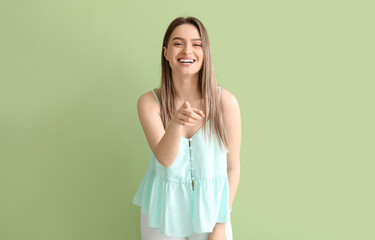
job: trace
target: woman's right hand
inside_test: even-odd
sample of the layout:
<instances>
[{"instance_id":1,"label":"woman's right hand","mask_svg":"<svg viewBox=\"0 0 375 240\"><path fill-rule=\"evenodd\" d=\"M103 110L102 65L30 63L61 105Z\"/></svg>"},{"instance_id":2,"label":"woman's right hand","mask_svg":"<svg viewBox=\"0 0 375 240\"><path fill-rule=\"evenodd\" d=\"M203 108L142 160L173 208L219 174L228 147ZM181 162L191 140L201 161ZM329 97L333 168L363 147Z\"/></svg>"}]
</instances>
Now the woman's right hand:
<instances>
[{"instance_id":1,"label":"woman's right hand","mask_svg":"<svg viewBox=\"0 0 375 240\"><path fill-rule=\"evenodd\" d=\"M196 124L196 122L200 120L205 117L204 113L200 110L196 108L192 107L188 101L185 101L175 113L172 119L172 122L174 122L179 125L188 126L192 126Z\"/></svg>"}]
</instances>

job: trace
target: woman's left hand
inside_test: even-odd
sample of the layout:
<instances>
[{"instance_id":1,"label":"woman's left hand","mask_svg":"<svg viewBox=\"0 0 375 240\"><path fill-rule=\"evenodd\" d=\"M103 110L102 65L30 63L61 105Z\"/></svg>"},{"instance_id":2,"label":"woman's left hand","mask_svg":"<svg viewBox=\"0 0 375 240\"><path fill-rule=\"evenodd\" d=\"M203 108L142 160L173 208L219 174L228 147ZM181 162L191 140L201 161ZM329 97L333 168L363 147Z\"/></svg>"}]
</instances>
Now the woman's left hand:
<instances>
[{"instance_id":1,"label":"woman's left hand","mask_svg":"<svg viewBox=\"0 0 375 240\"><path fill-rule=\"evenodd\" d=\"M226 240L226 235L225 228L214 228L213 232L210 233L208 237L208 240Z\"/></svg>"}]
</instances>

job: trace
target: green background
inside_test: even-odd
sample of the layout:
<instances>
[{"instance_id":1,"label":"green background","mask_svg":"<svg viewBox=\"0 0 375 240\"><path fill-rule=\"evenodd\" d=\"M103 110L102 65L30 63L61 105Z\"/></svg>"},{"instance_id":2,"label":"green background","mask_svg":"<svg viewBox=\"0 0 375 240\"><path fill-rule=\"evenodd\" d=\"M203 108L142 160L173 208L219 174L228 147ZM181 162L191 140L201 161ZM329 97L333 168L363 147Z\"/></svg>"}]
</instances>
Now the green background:
<instances>
[{"instance_id":1,"label":"green background","mask_svg":"<svg viewBox=\"0 0 375 240\"><path fill-rule=\"evenodd\" d=\"M319 240L374 239L374 159L374 117L374 62L374 4L369 1L295 1L122 1L118 0L94 1L44 1L1 1L0 6L0 81L0 240L101 240L140 239L140 208L132 204L132 199L148 167L150 150L138 119L136 104L139 96L160 84L161 50L164 33L172 19L181 16L195 16L205 24L210 37L212 54L218 83L235 95L240 105L242 122L241 179L233 206L232 223L235 240Z\"/></svg>"}]
</instances>

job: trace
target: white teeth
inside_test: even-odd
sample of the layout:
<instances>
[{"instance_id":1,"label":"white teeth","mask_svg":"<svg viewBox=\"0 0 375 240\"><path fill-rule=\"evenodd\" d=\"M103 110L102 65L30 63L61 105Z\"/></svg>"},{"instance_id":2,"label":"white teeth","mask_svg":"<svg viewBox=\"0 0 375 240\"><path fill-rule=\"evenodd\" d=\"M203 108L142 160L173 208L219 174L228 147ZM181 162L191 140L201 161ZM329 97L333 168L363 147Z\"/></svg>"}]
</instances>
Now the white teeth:
<instances>
[{"instance_id":1,"label":"white teeth","mask_svg":"<svg viewBox=\"0 0 375 240\"><path fill-rule=\"evenodd\" d=\"M195 61L191 59L180 59L179 62L184 63L192 63Z\"/></svg>"}]
</instances>

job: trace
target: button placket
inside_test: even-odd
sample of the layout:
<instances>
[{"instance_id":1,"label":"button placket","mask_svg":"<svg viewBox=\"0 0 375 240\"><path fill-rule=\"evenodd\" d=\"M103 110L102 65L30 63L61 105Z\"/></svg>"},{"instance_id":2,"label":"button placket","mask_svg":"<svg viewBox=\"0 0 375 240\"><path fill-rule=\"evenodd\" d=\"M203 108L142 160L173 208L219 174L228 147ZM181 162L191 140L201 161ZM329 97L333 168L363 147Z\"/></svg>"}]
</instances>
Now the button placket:
<instances>
[{"instance_id":1,"label":"button placket","mask_svg":"<svg viewBox=\"0 0 375 240\"><path fill-rule=\"evenodd\" d=\"M190 161L191 169L190 168L192 183L192 189L194 192L194 179L195 179L193 175L194 168L191 166L193 165L192 160L193 160L192 157L192 151L193 147L191 145L191 139L189 139L189 147L190 159L189 157Z\"/></svg>"}]
</instances>

